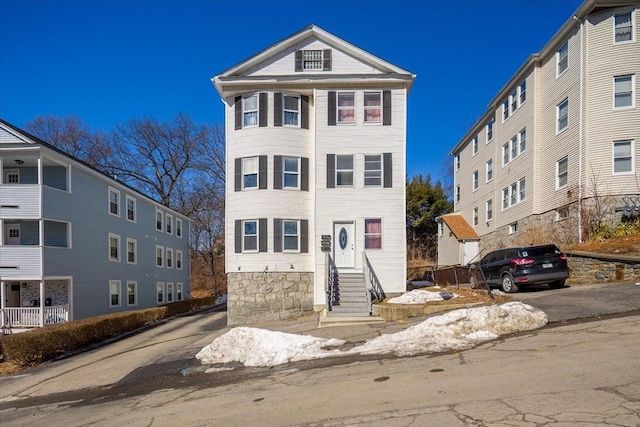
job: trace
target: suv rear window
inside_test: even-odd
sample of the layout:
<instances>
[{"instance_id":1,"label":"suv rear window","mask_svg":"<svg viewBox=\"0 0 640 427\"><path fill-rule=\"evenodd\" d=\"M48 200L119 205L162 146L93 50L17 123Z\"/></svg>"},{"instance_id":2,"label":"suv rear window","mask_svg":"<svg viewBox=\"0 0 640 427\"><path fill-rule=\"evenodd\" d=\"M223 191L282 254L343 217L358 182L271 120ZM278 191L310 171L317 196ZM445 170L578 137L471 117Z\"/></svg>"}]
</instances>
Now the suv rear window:
<instances>
[{"instance_id":1,"label":"suv rear window","mask_svg":"<svg viewBox=\"0 0 640 427\"><path fill-rule=\"evenodd\" d=\"M560 253L560 250L556 246L552 245L550 246L544 246L524 248L521 252L522 252L522 256L527 257L542 257L552 255L556 255Z\"/></svg>"}]
</instances>

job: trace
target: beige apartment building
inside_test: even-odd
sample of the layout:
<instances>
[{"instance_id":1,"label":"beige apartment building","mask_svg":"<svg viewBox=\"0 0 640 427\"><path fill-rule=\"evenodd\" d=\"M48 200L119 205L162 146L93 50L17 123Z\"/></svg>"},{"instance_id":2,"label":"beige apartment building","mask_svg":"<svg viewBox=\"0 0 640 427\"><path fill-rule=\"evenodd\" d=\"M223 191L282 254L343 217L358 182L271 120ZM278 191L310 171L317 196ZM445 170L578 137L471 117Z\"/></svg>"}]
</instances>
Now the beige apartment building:
<instances>
[{"instance_id":1,"label":"beige apartment building","mask_svg":"<svg viewBox=\"0 0 640 427\"><path fill-rule=\"evenodd\" d=\"M616 221L637 215L640 207L640 147L640 110L638 104L638 76L640 72L640 45L638 30L639 1L586 0L538 53L532 54L490 102L485 113L451 151L454 163L454 212L439 219L439 265L465 264L480 254L463 253L462 248L483 252L494 247L531 243L542 236L559 243L580 241L595 222L603 218ZM463 219L476 233L465 233L466 238L480 240L480 245L469 245L447 224L459 224Z\"/></svg>"}]
</instances>

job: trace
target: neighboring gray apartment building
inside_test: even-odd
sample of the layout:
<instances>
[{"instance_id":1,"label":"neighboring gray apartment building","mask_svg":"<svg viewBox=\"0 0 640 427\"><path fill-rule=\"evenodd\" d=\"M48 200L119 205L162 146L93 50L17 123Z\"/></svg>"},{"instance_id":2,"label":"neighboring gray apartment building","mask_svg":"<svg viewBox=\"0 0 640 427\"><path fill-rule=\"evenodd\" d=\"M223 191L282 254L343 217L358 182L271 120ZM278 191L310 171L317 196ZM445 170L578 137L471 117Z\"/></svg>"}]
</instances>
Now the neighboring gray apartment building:
<instances>
[{"instance_id":1,"label":"neighboring gray apartment building","mask_svg":"<svg viewBox=\"0 0 640 427\"><path fill-rule=\"evenodd\" d=\"M639 1L586 0L538 53L532 54L490 102L486 112L451 151L454 161L454 212L440 219L438 265L465 264L458 248L463 243L446 224L465 220L480 240L478 251L528 241L535 234L547 235L559 242L577 242L591 222L604 215L614 219L636 215L640 206L640 181L638 177L640 157L640 113L638 98L638 76L640 72L640 44L638 30ZM474 259L473 254L466 254L465 260Z\"/></svg>"},{"instance_id":2,"label":"neighboring gray apartment building","mask_svg":"<svg viewBox=\"0 0 640 427\"><path fill-rule=\"evenodd\" d=\"M189 276L189 249L190 223L187 218L5 121L0 120L0 326L17 330L129 310L147 308L189 298L190 293Z\"/></svg>"}]
</instances>

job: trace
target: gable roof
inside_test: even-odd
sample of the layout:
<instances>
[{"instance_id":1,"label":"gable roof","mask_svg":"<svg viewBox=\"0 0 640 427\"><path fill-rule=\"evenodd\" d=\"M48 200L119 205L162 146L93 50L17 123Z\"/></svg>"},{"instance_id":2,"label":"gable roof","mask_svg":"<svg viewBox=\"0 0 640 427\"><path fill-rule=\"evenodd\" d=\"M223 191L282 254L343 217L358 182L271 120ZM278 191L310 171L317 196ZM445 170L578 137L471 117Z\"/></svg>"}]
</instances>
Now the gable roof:
<instances>
[{"instance_id":1,"label":"gable roof","mask_svg":"<svg viewBox=\"0 0 640 427\"><path fill-rule=\"evenodd\" d=\"M393 75L406 81L407 93L411 88L415 75L356 46L330 33L315 25L311 24L305 28L281 40L243 61L229 68L211 79L219 94L223 97L223 82L238 78L249 78L243 74L249 70L277 55L283 53L307 39L314 38L357 59L362 62L380 70L387 75Z\"/></svg>"},{"instance_id":2,"label":"gable roof","mask_svg":"<svg viewBox=\"0 0 640 427\"><path fill-rule=\"evenodd\" d=\"M462 215L458 214L448 214L440 216L447 226L453 233L457 240L479 240L480 238L473 228L469 225Z\"/></svg>"}]
</instances>

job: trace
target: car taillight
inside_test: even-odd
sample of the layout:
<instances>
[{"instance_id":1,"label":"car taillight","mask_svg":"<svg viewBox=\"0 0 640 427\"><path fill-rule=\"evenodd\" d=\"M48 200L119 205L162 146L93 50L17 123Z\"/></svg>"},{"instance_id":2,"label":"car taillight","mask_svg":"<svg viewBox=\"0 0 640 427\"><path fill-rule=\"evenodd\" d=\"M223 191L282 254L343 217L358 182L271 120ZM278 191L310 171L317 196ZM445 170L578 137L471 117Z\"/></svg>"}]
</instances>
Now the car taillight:
<instances>
[{"instance_id":1,"label":"car taillight","mask_svg":"<svg viewBox=\"0 0 640 427\"><path fill-rule=\"evenodd\" d=\"M517 265L527 265L532 264L534 263L534 259L526 258L520 258L510 261Z\"/></svg>"},{"instance_id":2,"label":"car taillight","mask_svg":"<svg viewBox=\"0 0 640 427\"><path fill-rule=\"evenodd\" d=\"M566 260L567 258L568 257L564 254L560 254L559 257L560 260Z\"/></svg>"}]
</instances>

